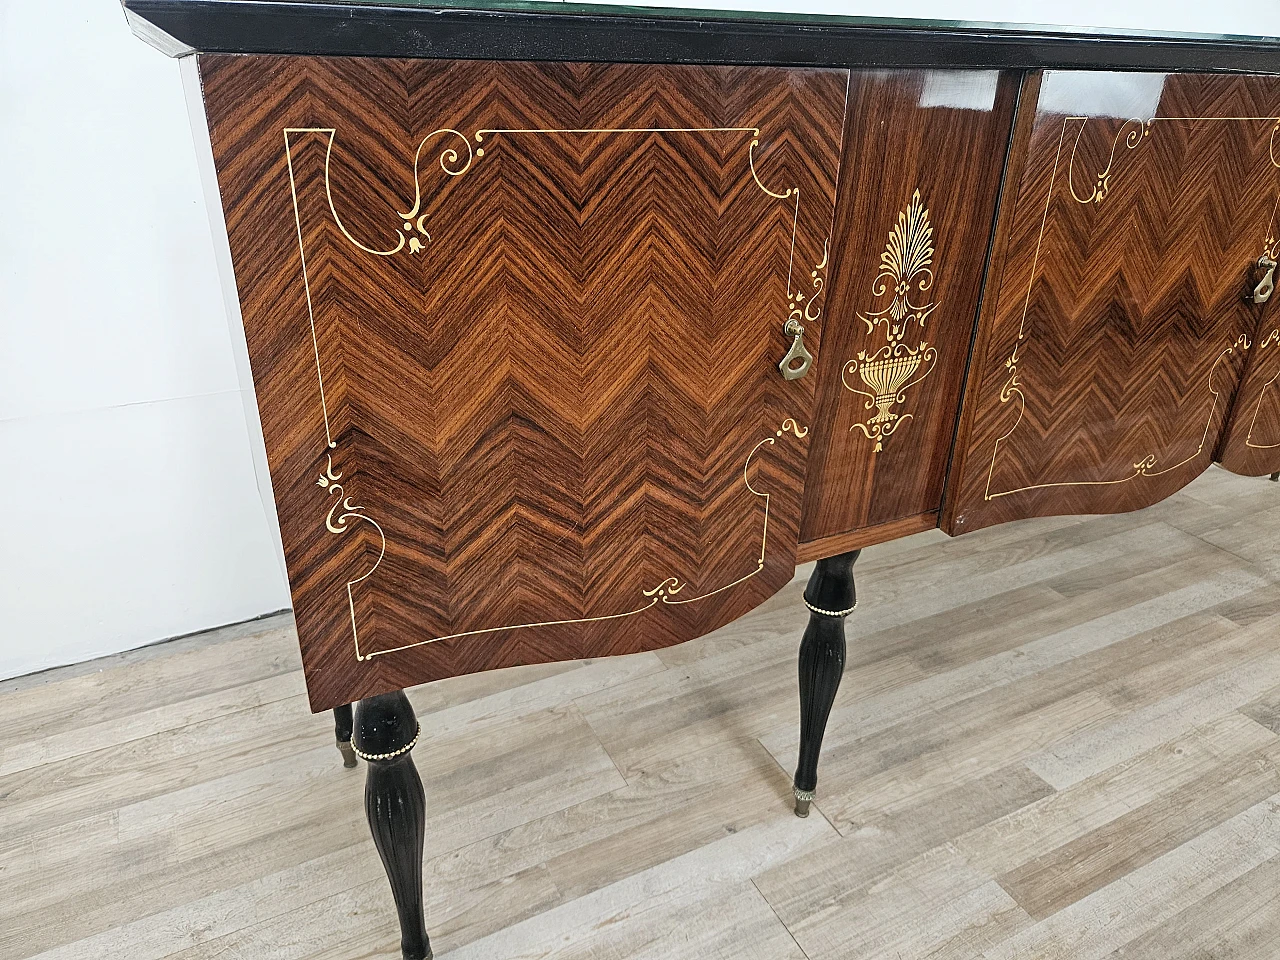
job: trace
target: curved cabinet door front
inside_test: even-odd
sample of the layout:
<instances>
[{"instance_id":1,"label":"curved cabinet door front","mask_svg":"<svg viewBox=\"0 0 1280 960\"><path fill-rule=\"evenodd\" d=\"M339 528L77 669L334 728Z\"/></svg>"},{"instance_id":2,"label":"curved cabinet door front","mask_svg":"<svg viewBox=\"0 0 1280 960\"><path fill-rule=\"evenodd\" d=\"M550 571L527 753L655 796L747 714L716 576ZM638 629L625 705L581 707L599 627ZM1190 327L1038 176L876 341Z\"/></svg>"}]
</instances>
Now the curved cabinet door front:
<instances>
[{"instance_id":1,"label":"curved cabinet door front","mask_svg":"<svg viewBox=\"0 0 1280 960\"><path fill-rule=\"evenodd\" d=\"M1035 97L1025 94L1019 111L988 287L975 344L944 515L944 528L953 534L1028 516L1117 512L1150 505L1184 486L1208 466L1217 450L1255 334L1259 315L1240 295L1250 266L1275 242L1280 162L1280 79L1271 77L1046 72Z\"/></svg>"},{"instance_id":2,"label":"curved cabinet door front","mask_svg":"<svg viewBox=\"0 0 1280 960\"><path fill-rule=\"evenodd\" d=\"M785 380L777 366L793 340L782 327L799 317L807 349L817 352L847 77L844 71L265 57L203 56L200 62L206 108L275 492L312 706L317 710L411 684L489 668L639 651L689 639L737 617L787 582L793 573L814 379Z\"/></svg>"},{"instance_id":3,"label":"curved cabinet door front","mask_svg":"<svg viewBox=\"0 0 1280 960\"><path fill-rule=\"evenodd\" d=\"M1251 303L1259 317L1247 363L1218 456L1223 466L1235 473L1250 476L1262 476L1280 471L1280 311L1280 297L1271 292L1263 303ZM1266 283L1268 270L1255 268L1245 285L1244 295L1252 302L1259 286ZM1275 261L1278 247L1273 233L1266 261ZM1280 144L1277 144L1277 160L1280 164Z\"/></svg>"}]
</instances>

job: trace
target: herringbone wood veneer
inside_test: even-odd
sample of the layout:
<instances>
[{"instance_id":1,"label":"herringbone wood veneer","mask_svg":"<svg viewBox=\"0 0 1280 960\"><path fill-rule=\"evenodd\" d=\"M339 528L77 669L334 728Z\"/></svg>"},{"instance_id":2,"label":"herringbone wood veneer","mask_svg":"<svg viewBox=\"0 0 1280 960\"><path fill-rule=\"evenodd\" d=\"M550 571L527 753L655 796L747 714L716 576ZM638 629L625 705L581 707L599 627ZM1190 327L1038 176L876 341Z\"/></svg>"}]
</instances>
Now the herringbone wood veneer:
<instances>
[{"instance_id":1,"label":"herringbone wood veneer","mask_svg":"<svg viewBox=\"0 0 1280 960\"><path fill-rule=\"evenodd\" d=\"M781 329L792 309L820 311L847 80L843 71L265 57L203 56L199 65L280 520L311 704L317 710L390 689L483 669L645 650L688 639L738 617L788 581L794 565L813 378L786 383L775 367L789 344ZM805 342L816 352L821 324L808 321Z\"/></svg>"},{"instance_id":2,"label":"herringbone wood veneer","mask_svg":"<svg viewBox=\"0 0 1280 960\"><path fill-rule=\"evenodd\" d=\"M1214 457L1258 322L1255 309L1240 298L1247 271L1274 236L1280 166L1275 117L1280 116L1280 81L1275 78L1178 75L1138 80L1160 91L1158 107L1151 115L1117 116L1113 103L1129 81L1115 77L1084 93L1077 74L1045 74L1038 103L1061 104L1070 84L1078 116L1023 101L1015 134L1015 174L1006 187L994 262L970 371L943 527L953 534L1031 515L1122 512L1160 501L1202 472Z\"/></svg>"}]
</instances>

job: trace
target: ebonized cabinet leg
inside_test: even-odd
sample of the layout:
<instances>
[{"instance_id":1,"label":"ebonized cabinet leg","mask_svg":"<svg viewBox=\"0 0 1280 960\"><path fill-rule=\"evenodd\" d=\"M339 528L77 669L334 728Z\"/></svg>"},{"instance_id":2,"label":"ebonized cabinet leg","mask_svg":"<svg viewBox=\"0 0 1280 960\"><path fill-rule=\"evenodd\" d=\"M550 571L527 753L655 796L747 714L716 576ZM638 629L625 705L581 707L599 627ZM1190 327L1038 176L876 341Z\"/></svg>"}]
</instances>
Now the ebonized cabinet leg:
<instances>
[{"instance_id":1,"label":"ebonized cabinet leg","mask_svg":"<svg viewBox=\"0 0 1280 960\"><path fill-rule=\"evenodd\" d=\"M804 601L811 614L799 650L800 742L799 759L794 779L795 810L796 816L807 817L816 787L818 760L828 718L841 680L846 654L844 619L857 606L852 567L861 551L854 551L819 561L806 587Z\"/></svg>"},{"instance_id":2,"label":"ebonized cabinet leg","mask_svg":"<svg viewBox=\"0 0 1280 960\"><path fill-rule=\"evenodd\" d=\"M430 960L432 955L423 916L422 871L425 825L425 793L410 753L418 738L418 722L403 690L361 700L355 710L354 750L367 764L365 807L373 838L386 870L398 912L401 931L401 949L404 960Z\"/></svg>"},{"instance_id":3,"label":"ebonized cabinet leg","mask_svg":"<svg viewBox=\"0 0 1280 960\"><path fill-rule=\"evenodd\" d=\"M353 768L357 766L357 758L351 743L353 732L353 710L352 705L348 704L333 709L336 745L343 758L344 768Z\"/></svg>"}]
</instances>

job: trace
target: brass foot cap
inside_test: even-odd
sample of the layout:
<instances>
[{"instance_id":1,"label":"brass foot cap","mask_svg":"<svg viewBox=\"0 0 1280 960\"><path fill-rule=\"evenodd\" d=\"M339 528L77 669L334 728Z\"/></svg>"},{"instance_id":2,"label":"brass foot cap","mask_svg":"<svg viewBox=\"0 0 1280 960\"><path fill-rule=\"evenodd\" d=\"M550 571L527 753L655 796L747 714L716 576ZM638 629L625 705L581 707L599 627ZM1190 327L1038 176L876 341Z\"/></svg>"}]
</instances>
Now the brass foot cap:
<instances>
[{"instance_id":1,"label":"brass foot cap","mask_svg":"<svg viewBox=\"0 0 1280 960\"><path fill-rule=\"evenodd\" d=\"M343 762L344 768L355 768L357 765L357 759L351 741L336 741L337 747L343 758Z\"/></svg>"},{"instance_id":2,"label":"brass foot cap","mask_svg":"<svg viewBox=\"0 0 1280 960\"><path fill-rule=\"evenodd\" d=\"M793 788L793 792L795 797L795 814L799 817L806 817L809 815L810 807L815 795L813 791L803 790L797 788Z\"/></svg>"}]
</instances>

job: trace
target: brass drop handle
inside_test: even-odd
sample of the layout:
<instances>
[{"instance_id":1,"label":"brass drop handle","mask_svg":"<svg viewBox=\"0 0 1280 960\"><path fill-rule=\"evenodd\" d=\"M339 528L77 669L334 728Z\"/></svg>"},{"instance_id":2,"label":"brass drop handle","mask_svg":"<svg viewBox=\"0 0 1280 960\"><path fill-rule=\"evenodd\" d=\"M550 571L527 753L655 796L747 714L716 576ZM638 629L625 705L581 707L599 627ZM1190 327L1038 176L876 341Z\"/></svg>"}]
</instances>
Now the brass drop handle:
<instances>
[{"instance_id":1,"label":"brass drop handle","mask_svg":"<svg viewBox=\"0 0 1280 960\"><path fill-rule=\"evenodd\" d=\"M792 336L793 340L790 348L778 366L783 377L787 380L796 380L802 378L809 370L814 359L812 355L805 347L803 342L804 326L794 319L789 319L784 326L784 334Z\"/></svg>"},{"instance_id":2,"label":"brass drop handle","mask_svg":"<svg viewBox=\"0 0 1280 960\"><path fill-rule=\"evenodd\" d=\"M1275 287L1274 276L1277 265L1277 261L1265 254L1257 260L1255 270L1261 273L1261 278L1250 294L1246 294L1245 299L1255 304L1262 304L1267 302L1274 291Z\"/></svg>"}]
</instances>

